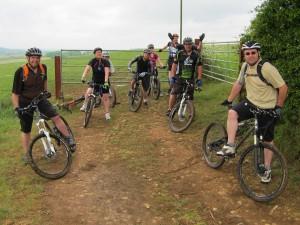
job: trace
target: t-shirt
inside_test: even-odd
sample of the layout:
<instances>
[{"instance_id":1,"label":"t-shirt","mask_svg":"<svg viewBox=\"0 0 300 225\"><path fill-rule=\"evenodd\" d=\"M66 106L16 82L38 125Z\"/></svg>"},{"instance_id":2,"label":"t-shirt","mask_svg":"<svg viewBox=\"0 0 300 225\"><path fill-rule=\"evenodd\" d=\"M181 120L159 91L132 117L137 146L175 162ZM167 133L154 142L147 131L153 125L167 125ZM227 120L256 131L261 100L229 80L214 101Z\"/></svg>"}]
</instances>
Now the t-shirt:
<instances>
[{"instance_id":1,"label":"t-shirt","mask_svg":"<svg viewBox=\"0 0 300 225\"><path fill-rule=\"evenodd\" d=\"M270 109L275 107L277 102L278 93L276 89L284 85L285 83L282 77L277 69L273 65L268 62L264 63L261 71L263 76L272 86L268 85L260 79L257 73L257 66L261 59L253 66L248 65L245 75L244 74L246 63L242 65L238 79L238 81L241 85L245 85L246 90L247 94L246 96L249 101L260 108L265 109Z\"/></svg>"},{"instance_id":2,"label":"t-shirt","mask_svg":"<svg viewBox=\"0 0 300 225\"><path fill-rule=\"evenodd\" d=\"M101 58L102 59L93 58L93 59L89 61L88 65L92 67L93 74L92 79L95 83L97 83L104 84L105 80L105 69L103 68L107 67L110 68L110 65L108 60Z\"/></svg>"},{"instance_id":3,"label":"t-shirt","mask_svg":"<svg viewBox=\"0 0 300 225\"><path fill-rule=\"evenodd\" d=\"M37 73L35 74L33 70L27 65L29 72L29 73L26 79L24 76L23 71L23 67L18 68L15 73L14 78L12 92L13 93L20 96L18 101L25 101L29 103L33 98L37 96L43 91L44 91L44 85L47 79L47 68L45 64L42 64L42 65L44 69L45 73L44 75L39 65L37 68Z\"/></svg>"},{"instance_id":4,"label":"t-shirt","mask_svg":"<svg viewBox=\"0 0 300 225\"><path fill-rule=\"evenodd\" d=\"M134 63L136 62L137 64L136 72L139 73L145 72L149 72L151 71L151 67L150 60L144 60L144 57L142 56L138 56L130 62L129 65L130 66Z\"/></svg>"},{"instance_id":5,"label":"t-shirt","mask_svg":"<svg viewBox=\"0 0 300 225\"><path fill-rule=\"evenodd\" d=\"M174 63L177 64L177 68L176 75L180 77L185 79L189 79L194 78L194 74L196 69L196 66L200 66L202 65L202 61L200 56L199 55L196 51L192 51L189 56L189 54L184 50L180 50L182 51L179 51L175 59L174 58Z\"/></svg>"}]
</instances>

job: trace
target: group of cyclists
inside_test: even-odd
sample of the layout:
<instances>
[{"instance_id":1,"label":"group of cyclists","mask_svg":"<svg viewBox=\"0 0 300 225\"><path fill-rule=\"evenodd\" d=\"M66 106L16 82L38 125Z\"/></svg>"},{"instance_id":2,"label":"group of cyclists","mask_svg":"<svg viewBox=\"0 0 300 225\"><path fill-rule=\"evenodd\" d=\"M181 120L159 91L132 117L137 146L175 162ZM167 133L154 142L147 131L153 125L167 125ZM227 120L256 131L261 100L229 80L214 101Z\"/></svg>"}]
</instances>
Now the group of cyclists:
<instances>
[{"instance_id":1,"label":"group of cyclists","mask_svg":"<svg viewBox=\"0 0 300 225\"><path fill-rule=\"evenodd\" d=\"M281 112L287 93L288 88L277 69L271 63L262 61L260 54L261 47L259 43L249 41L242 45L242 50L245 61L241 68L239 76L233 87L229 96L222 104L231 106L233 101L238 95L244 86L245 87L247 95L245 100L234 106L228 112L227 128L228 134L228 140L226 145L217 154L221 157L235 154L235 137L238 125L238 122L253 117L250 108L255 107L265 109L274 110L280 116ZM162 48L157 51L161 52L168 47L169 52L167 64L169 81L169 102L166 114L168 116L175 103L176 96L181 90L186 81L193 84L193 87L202 88L202 64L201 51L204 34L200 35L198 43L193 43L193 39L189 37L183 38L183 45L178 42L179 34L167 34L171 40ZM31 100L41 92L47 90L47 66L40 63L42 52L37 48L31 48L26 51L27 64L17 69L15 73L12 91L12 101L16 114L20 120L22 136L22 144L25 151L29 148L30 135L33 117L27 114L23 114L21 109L29 104ZM82 76L81 81L85 84L87 75L92 71L92 82L99 84L98 88L101 89L105 120L111 120L108 94L110 84L109 77L114 71L108 52L104 52L101 48L95 48L93 52L95 57L89 61L84 70ZM161 68L165 68L158 55L154 50L154 44L149 44L141 56L138 56L128 63L128 70L132 71L132 65L136 63L136 70L130 83L130 89L128 95L130 96L137 80L142 79L144 105L148 105L147 92L149 88L150 74L157 75L157 65ZM67 130L56 111L48 100L43 100L38 105L40 112L53 120L57 127L66 138L70 146L75 146L76 144ZM265 165L266 171L261 181L266 183L271 181L271 167L272 153L265 148ZM269 143L273 144L274 132L274 122L267 129L265 133L264 140ZM259 116L258 121L261 127L273 120L267 116ZM85 93L85 100L80 110L85 111L87 98L92 91L90 86ZM192 88L190 95L193 96L194 88Z\"/></svg>"}]
</instances>

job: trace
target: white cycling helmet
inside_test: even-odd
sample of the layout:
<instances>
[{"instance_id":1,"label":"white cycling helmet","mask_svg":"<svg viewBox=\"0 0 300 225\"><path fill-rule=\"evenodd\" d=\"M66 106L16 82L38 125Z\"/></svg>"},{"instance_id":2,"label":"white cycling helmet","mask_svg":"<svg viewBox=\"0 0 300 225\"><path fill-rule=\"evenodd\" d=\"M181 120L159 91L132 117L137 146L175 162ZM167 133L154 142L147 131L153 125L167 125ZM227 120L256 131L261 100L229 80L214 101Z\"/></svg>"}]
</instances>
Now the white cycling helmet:
<instances>
[{"instance_id":1,"label":"white cycling helmet","mask_svg":"<svg viewBox=\"0 0 300 225\"><path fill-rule=\"evenodd\" d=\"M261 49L261 45L258 43L253 41L249 41L247 42L242 45L242 49L243 51L246 50L251 49L255 49L259 50Z\"/></svg>"}]
</instances>

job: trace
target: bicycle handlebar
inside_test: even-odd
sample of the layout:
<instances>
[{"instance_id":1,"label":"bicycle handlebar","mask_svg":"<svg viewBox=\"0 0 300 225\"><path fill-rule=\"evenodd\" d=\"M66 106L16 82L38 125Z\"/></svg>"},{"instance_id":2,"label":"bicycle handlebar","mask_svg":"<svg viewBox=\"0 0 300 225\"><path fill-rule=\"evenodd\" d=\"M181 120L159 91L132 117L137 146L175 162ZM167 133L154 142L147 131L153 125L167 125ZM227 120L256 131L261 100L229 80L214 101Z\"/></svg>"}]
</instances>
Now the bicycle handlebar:
<instances>
[{"instance_id":1,"label":"bicycle handlebar","mask_svg":"<svg viewBox=\"0 0 300 225\"><path fill-rule=\"evenodd\" d=\"M47 91L44 91L39 94L39 95L32 99L31 103L27 106L23 108L20 108L20 109L23 113L27 113L31 111L34 111L37 107L38 103L43 100L51 97L51 93Z\"/></svg>"}]
</instances>

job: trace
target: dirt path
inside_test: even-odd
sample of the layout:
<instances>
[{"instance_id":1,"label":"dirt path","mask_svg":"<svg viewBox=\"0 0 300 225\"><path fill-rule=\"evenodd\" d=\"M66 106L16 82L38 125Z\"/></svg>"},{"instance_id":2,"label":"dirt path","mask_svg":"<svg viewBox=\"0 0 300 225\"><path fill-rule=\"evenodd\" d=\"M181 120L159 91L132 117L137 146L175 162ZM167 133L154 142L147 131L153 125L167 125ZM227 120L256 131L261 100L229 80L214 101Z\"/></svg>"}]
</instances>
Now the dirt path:
<instances>
[{"instance_id":1,"label":"dirt path","mask_svg":"<svg viewBox=\"0 0 300 225\"><path fill-rule=\"evenodd\" d=\"M94 124L88 129L81 128L81 117L74 119L71 123L76 135L78 143L78 150L74 158L71 172L63 179L48 182L43 197L44 206L42 210L45 224L66 225L89 224L93 225L126 224L159 224L163 225L176 224L208 224L265 225L300 224L300 197L292 198L296 192L287 191L280 197L271 203L263 204L255 202L245 196L240 189L235 174L235 162L228 163L220 170L214 170L207 167L200 155L199 150L201 132L195 123L187 132L180 134L175 134L169 131L166 118L157 109L164 109L165 99L153 103L148 107L144 107L137 113L131 113L127 111L126 99L121 99L122 104L117 106L112 115L114 120L106 124L99 110L93 115Z\"/></svg>"}]
</instances>

